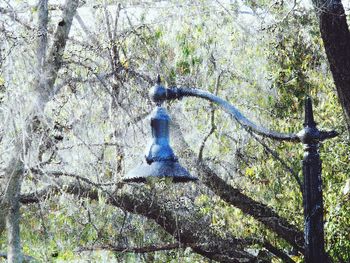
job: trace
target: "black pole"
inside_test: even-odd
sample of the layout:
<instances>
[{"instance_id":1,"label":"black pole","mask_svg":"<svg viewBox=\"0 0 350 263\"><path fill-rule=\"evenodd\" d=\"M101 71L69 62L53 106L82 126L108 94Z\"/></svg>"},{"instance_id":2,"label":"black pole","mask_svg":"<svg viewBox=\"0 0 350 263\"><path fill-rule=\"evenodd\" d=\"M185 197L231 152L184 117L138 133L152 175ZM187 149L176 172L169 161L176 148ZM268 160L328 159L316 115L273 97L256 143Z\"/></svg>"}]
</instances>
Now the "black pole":
<instances>
[{"instance_id":1,"label":"black pole","mask_svg":"<svg viewBox=\"0 0 350 263\"><path fill-rule=\"evenodd\" d=\"M323 208L322 188L321 165L322 164L319 153L319 143L321 139L320 131L317 128L313 116L312 103L311 98L308 97L305 102L305 119L302 140L304 144L303 175L304 179L303 186L304 225L305 249L305 263L322 263L326 262L324 246Z\"/></svg>"},{"instance_id":2,"label":"black pole","mask_svg":"<svg viewBox=\"0 0 350 263\"><path fill-rule=\"evenodd\" d=\"M303 172L303 197L304 219L305 256L305 263L325 263L330 261L325 251L324 240L323 204L322 189L322 180L321 176L322 170L322 164L319 153L319 143L324 140L335 137L339 134L335 131L321 131L317 129L313 114L312 101L310 97L307 97L305 101L305 117L304 128L298 135L301 141L304 145Z\"/></svg>"}]
</instances>

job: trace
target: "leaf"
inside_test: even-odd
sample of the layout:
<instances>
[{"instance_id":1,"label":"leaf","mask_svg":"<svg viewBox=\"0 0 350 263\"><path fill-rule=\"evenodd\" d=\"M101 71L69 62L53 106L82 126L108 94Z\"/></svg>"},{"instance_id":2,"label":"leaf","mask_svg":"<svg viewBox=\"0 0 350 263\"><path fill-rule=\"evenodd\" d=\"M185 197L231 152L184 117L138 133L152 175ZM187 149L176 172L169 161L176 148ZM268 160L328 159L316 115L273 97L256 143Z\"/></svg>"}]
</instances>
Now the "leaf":
<instances>
[{"instance_id":1,"label":"leaf","mask_svg":"<svg viewBox=\"0 0 350 263\"><path fill-rule=\"evenodd\" d=\"M245 172L247 176L253 177L255 173L254 172L254 168L250 167L246 168L246 171Z\"/></svg>"}]
</instances>

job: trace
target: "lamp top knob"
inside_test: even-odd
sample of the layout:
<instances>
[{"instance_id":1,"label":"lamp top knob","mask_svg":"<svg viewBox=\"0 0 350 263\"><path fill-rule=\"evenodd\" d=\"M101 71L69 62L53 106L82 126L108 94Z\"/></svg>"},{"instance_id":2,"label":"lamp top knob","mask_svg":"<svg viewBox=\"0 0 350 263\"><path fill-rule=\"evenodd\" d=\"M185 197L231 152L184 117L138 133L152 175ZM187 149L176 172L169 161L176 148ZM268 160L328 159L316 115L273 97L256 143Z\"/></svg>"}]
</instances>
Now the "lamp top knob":
<instances>
[{"instance_id":1,"label":"lamp top knob","mask_svg":"<svg viewBox=\"0 0 350 263\"><path fill-rule=\"evenodd\" d=\"M161 83L161 79L159 74L157 77L157 79L156 84L151 88L149 92L149 96L152 101L158 105L161 105L163 101L165 101L167 98L167 90Z\"/></svg>"}]
</instances>

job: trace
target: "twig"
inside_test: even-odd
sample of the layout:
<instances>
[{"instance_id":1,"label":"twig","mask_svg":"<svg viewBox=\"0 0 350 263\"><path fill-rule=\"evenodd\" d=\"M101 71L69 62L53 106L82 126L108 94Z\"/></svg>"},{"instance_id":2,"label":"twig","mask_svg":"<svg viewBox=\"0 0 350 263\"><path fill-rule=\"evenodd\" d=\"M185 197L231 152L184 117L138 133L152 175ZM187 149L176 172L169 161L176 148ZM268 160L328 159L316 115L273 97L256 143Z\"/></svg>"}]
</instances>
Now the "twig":
<instances>
[{"instance_id":1,"label":"twig","mask_svg":"<svg viewBox=\"0 0 350 263\"><path fill-rule=\"evenodd\" d=\"M217 127L216 128L215 121L215 108L213 104L214 103L210 103L211 113L211 128L209 132L204 138L200 147L198 156L198 160L201 161L202 161L203 156L203 152L206 142L209 138L215 131ZM219 94L218 93L220 82L221 73L219 73L216 79L215 88L215 95ZM213 62L215 68L215 62Z\"/></svg>"},{"instance_id":2,"label":"twig","mask_svg":"<svg viewBox=\"0 0 350 263\"><path fill-rule=\"evenodd\" d=\"M58 177L62 176L74 178L79 181L82 181L86 183L102 190L105 191L105 190L100 187L105 186L112 186L116 185L119 187L120 187L125 184L123 182L113 183L97 183L92 181L85 177L81 176L71 173L62 172L58 171L53 171L45 172L35 168L33 168L29 170L33 173L40 174L44 174L49 176Z\"/></svg>"},{"instance_id":3,"label":"twig","mask_svg":"<svg viewBox=\"0 0 350 263\"><path fill-rule=\"evenodd\" d=\"M253 133L250 130L249 134L259 143L263 146L265 150L269 153L276 159L281 163L285 170L289 172L294 178L298 184L299 188L302 194L303 192L303 188L302 183L297 173L280 157L277 152L273 150L268 146L260 139Z\"/></svg>"},{"instance_id":4,"label":"twig","mask_svg":"<svg viewBox=\"0 0 350 263\"><path fill-rule=\"evenodd\" d=\"M203 156L203 152L206 142L209 138L214 132L216 130L215 119L215 109L213 105L211 103L211 128L209 132L204 138L200 147L198 156L198 160L201 161Z\"/></svg>"},{"instance_id":5,"label":"twig","mask_svg":"<svg viewBox=\"0 0 350 263\"><path fill-rule=\"evenodd\" d=\"M108 245L95 246L87 247L80 247L76 252L89 251L102 250L106 250L114 252L129 253L149 253L153 252L170 250L189 247L196 246L193 244L188 244L175 243L171 244L153 245L141 247L127 247Z\"/></svg>"}]
</instances>

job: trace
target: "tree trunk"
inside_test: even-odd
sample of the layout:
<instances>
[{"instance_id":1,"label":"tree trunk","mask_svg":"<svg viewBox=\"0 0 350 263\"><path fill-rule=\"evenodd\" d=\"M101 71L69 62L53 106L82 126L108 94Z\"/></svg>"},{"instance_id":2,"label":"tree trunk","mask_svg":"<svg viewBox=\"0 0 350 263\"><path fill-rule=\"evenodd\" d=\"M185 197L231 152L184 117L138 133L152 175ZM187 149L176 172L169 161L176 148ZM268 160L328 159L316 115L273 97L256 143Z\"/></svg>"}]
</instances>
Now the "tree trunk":
<instances>
[{"instance_id":1,"label":"tree trunk","mask_svg":"<svg viewBox=\"0 0 350 263\"><path fill-rule=\"evenodd\" d=\"M20 205L19 200L22 178L23 170L23 163L20 157L17 157L12 160L6 171L7 176L6 187L3 203L6 211L5 215L7 228L8 242L8 253L7 257L9 262L19 263L23 261L23 257L21 252L20 233L20 229L19 225L20 221L20 210L19 212Z\"/></svg>"},{"instance_id":2,"label":"tree trunk","mask_svg":"<svg viewBox=\"0 0 350 263\"><path fill-rule=\"evenodd\" d=\"M343 109L348 130L350 135L350 34L346 19L346 17L343 6L340 0L313 0L313 4L317 13L319 20L319 26L326 53L330 66L340 103Z\"/></svg>"},{"instance_id":3,"label":"tree trunk","mask_svg":"<svg viewBox=\"0 0 350 263\"><path fill-rule=\"evenodd\" d=\"M57 73L61 66L62 62L62 58L74 15L75 15L79 0L66 0L63 12L62 19L58 24L55 34L55 38L47 60L45 60L47 43L46 30L48 18L47 0L39 0L39 32L40 32L38 44L37 57L38 65L34 91L36 92L36 105L32 105L32 110L28 115L28 121L23 129L18 132L18 136L15 141L16 145L11 158L7 164L5 169L6 179L6 187L3 200L0 205L0 235L3 230L5 220L8 232L8 262L22 262L23 259L21 251L19 222L20 223L19 199L21 188L22 177L24 170L24 157L31 142L30 137L32 122L37 117L40 119L45 106L53 94L52 90L57 77ZM22 134L26 135L23 140Z\"/></svg>"}]
</instances>

